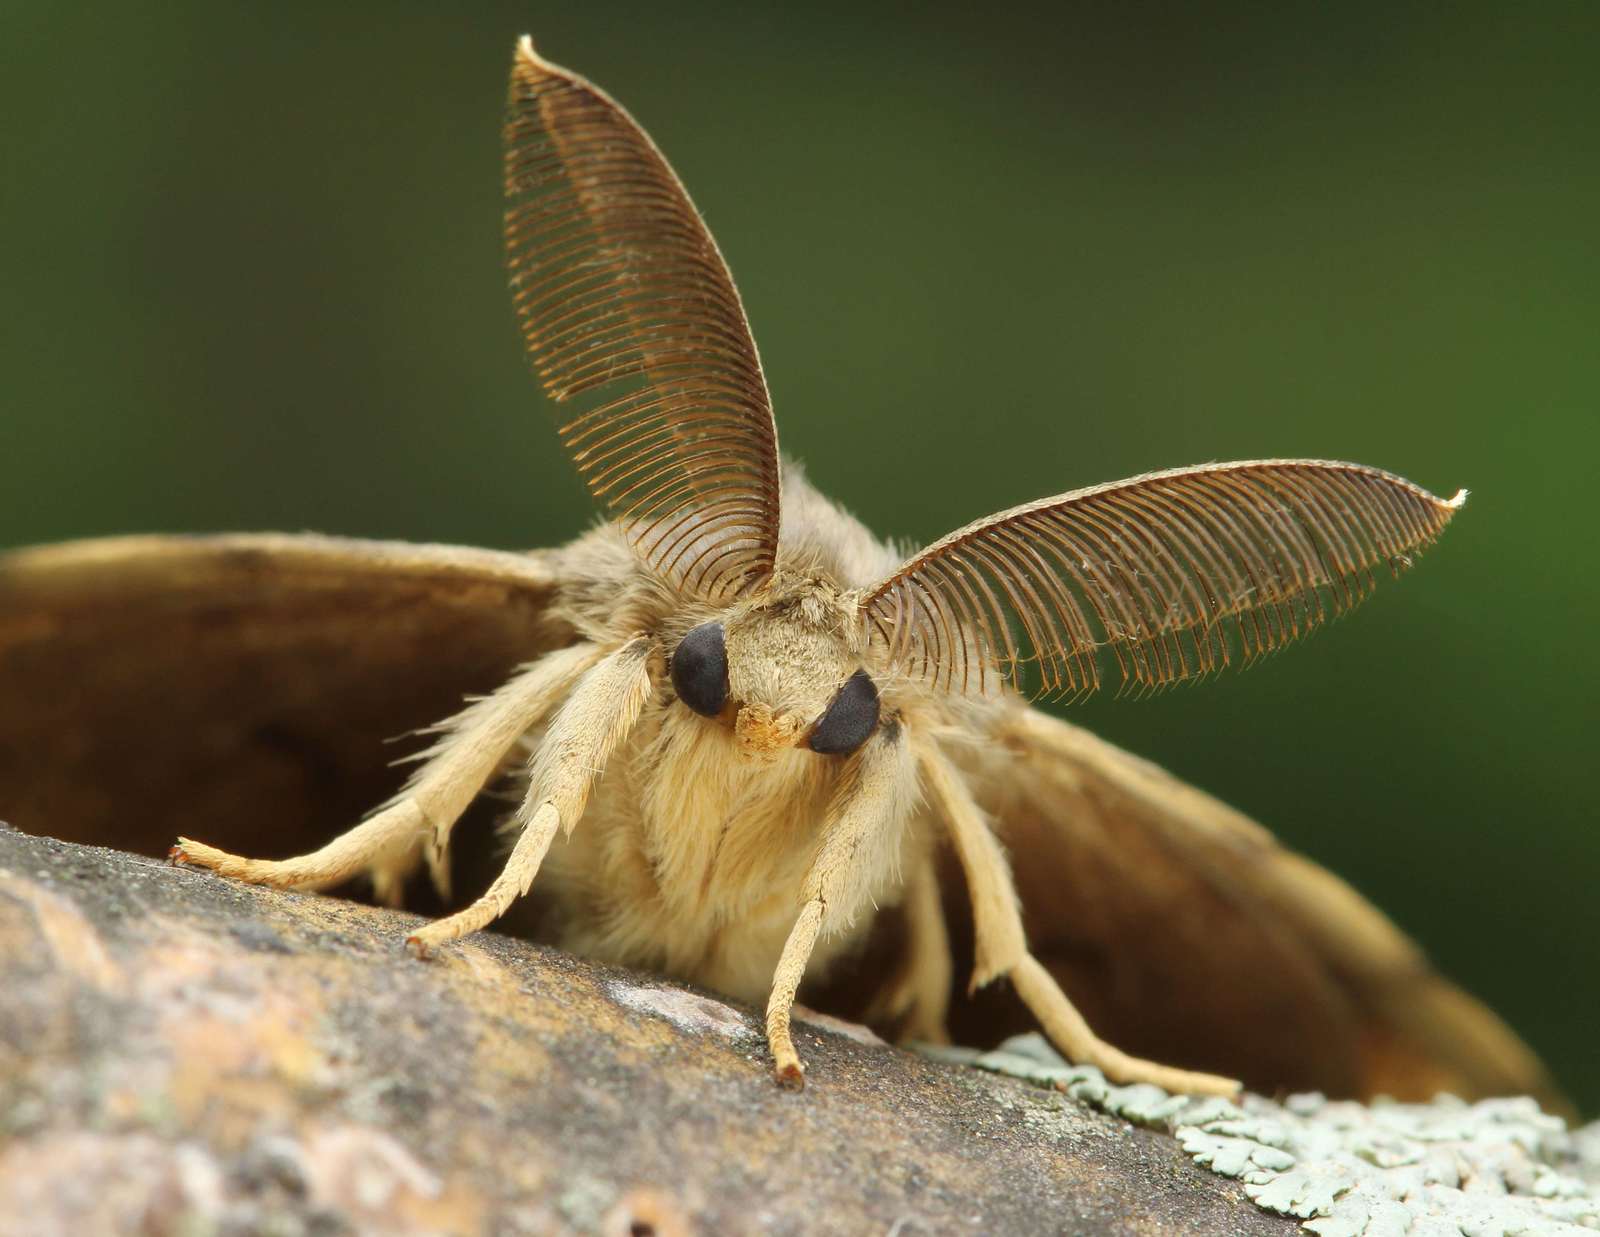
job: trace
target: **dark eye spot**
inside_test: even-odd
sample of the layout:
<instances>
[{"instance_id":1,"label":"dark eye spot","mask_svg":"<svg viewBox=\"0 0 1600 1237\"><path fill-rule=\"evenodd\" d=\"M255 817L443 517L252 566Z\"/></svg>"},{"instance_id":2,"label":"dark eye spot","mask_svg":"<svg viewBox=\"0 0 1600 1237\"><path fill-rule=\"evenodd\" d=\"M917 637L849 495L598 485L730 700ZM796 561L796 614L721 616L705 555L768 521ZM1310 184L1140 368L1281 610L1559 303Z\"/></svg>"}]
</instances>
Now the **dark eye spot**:
<instances>
[{"instance_id":1,"label":"dark eye spot","mask_svg":"<svg viewBox=\"0 0 1600 1237\"><path fill-rule=\"evenodd\" d=\"M670 668L671 681L680 699L695 712L708 717L718 716L725 705L728 693L728 666L723 625L716 622L709 622L694 628L686 634L672 654Z\"/></svg>"},{"instance_id":2,"label":"dark eye spot","mask_svg":"<svg viewBox=\"0 0 1600 1237\"><path fill-rule=\"evenodd\" d=\"M809 744L812 750L824 754L847 754L857 749L878 725L880 711L879 695L873 682L864 670L858 670L841 688L813 729Z\"/></svg>"}]
</instances>

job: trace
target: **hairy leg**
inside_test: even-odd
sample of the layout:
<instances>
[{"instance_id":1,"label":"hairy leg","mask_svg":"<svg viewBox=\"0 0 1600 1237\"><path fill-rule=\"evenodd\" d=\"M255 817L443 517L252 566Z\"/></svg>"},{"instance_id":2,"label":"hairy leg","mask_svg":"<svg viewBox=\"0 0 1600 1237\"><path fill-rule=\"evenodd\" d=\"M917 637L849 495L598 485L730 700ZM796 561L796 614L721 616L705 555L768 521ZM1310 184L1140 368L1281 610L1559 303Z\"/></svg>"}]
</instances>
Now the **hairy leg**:
<instances>
[{"instance_id":1,"label":"hairy leg","mask_svg":"<svg viewBox=\"0 0 1600 1237\"><path fill-rule=\"evenodd\" d=\"M817 939L823 930L843 929L870 898L873 885L883 874L883 864L893 860L893 845L915 788L914 772L899 724L890 720L880 727L855 757L830 808L818 852L807 878L802 907L783 949L767 1004L766 1029L778 1082L793 1086L802 1085L804 1068L793 1043L790 1021L796 994Z\"/></svg>"},{"instance_id":2,"label":"hairy leg","mask_svg":"<svg viewBox=\"0 0 1600 1237\"><path fill-rule=\"evenodd\" d=\"M1174 1093L1236 1095L1241 1085L1233 1079L1158 1064L1128 1055L1097 1037L1047 970L1028 953L1010 870L980 808L973 800L959 772L932 743L919 746L918 756L928 797L945 820L965 874L972 903L975 933L974 989L1004 975L1010 976L1017 992L1057 1047L1072 1061L1098 1067L1116 1083L1152 1083Z\"/></svg>"},{"instance_id":3,"label":"hairy leg","mask_svg":"<svg viewBox=\"0 0 1600 1237\"><path fill-rule=\"evenodd\" d=\"M380 902L397 904L402 884L424 851L443 894L448 888L444 860L451 831L457 819L499 768L524 732L547 716L580 676L601 657L593 644L582 644L545 655L494 692L433 729L441 736L419 759L423 762L398 795L370 818L311 854L284 860L259 860L237 856L182 837L170 853L173 860L208 868L230 878L287 889L320 890L369 871Z\"/></svg>"},{"instance_id":4,"label":"hairy leg","mask_svg":"<svg viewBox=\"0 0 1600 1237\"><path fill-rule=\"evenodd\" d=\"M513 901L527 893L558 830L569 832L582 814L591 789L609 757L634 726L653 689L649 663L656 649L650 640L640 636L598 662L583 676L551 723L532 764L528 792L512 823L521 830L508 862L486 893L465 909L427 925L408 938L408 943L420 957L436 946L482 928L503 914Z\"/></svg>"},{"instance_id":5,"label":"hairy leg","mask_svg":"<svg viewBox=\"0 0 1600 1237\"><path fill-rule=\"evenodd\" d=\"M528 729L548 718L585 672L599 661L603 653L597 645L581 644L547 655L504 689L473 703L455 717L435 728L441 738L418 758L423 762L395 802L410 798L422 806L431 828L425 849L432 879L442 898L449 897L448 848L453 827L482 788L493 778Z\"/></svg>"},{"instance_id":6,"label":"hairy leg","mask_svg":"<svg viewBox=\"0 0 1600 1237\"><path fill-rule=\"evenodd\" d=\"M868 1025L894 1025L901 1042L948 1043L947 1017L952 973L949 937L941 902L935 859L930 840L908 865L904 899L901 908L907 935L905 953L898 968L877 993L863 1016Z\"/></svg>"}]
</instances>

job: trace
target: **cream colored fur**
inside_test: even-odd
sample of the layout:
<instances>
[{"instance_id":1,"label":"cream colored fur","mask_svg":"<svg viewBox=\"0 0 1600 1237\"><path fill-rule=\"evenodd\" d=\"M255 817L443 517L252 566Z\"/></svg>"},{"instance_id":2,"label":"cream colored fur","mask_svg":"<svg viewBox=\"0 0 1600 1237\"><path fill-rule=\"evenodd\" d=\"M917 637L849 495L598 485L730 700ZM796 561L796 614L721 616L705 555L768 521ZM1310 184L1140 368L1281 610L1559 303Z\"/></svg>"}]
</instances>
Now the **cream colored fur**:
<instances>
[{"instance_id":1,"label":"cream colored fur","mask_svg":"<svg viewBox=\"0 0 1600 1237\"><path fill-rule=\"evenodd\" d=\"M942 832L953 842L967 876L977 922L977 984L1008 975L1065 1052L1101 1065L1115 1078L1212 1091L1232 1091L1233 1083L1131 1059L1095 1039L1048 975L1028 955L1003 853L963 782L962 767L1005 760L1003 754L972 749L971 741L1024 707L1015 697L953 698L895 673L866 638L856 608L862 591L894 569L901 556L820 495L792 466L784 475L784 516L777 571L766 587L724 610L684 596L642 568L615 525L602 525L549 558L558 583L552 616L579 633L584 643L548 656L449 722L408 787L385 811L310 857L273 863L240 859L185 840L182 857L234 877L289 887L323 887L368 866L390 890L427 850L437 872L455 817L500 768L519 737L532 758L512 856L492 888L472 906L413 935L419 953L492 921L537 878L554 907L557 943L590 958L664 972L751 1002L767 1001L769 1038L779 1078L797 1082L803 1069L789 1034L789 1012L799 989L860 943L877 910L907 900L908 965L879 998L923 1038L942 1038L950 962L933 869L933 851ZM704 718L677 702L666 673L667 657L687 630L712 618L725 624L732 716ZM819 756L805 746L806 735L849 675L864 667L880 689L883 721L874 736L850 757Z\"/></svg>"}]
</instances>

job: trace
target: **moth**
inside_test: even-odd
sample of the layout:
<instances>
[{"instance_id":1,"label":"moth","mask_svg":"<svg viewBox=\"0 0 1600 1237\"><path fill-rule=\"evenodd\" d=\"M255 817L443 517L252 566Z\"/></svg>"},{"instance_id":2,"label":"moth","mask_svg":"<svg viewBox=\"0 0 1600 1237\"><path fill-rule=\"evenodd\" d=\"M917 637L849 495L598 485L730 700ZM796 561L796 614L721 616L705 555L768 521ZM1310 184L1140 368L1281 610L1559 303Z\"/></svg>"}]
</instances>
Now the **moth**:
<instances>
[{"instance_id":1,"label":"moth","mask_svg":"<svg viewBox=\"0 0 1600 1237\"><path fill-rule=\"evenodd\" d=\"M1043 498L975 521L908 557L872 535L780 456L770 396L740 298L717 244L659 149L616 101L522 40L514 55L505 138L506 233L514 303L539 382L566 416L559 435L607 518L567 547L518 553L294 535L117 538L10 552L0 566L0 812L35 827L147 845L175 819L291 857L250 858L183 836L170 853L178 862L284 890L328 890L364 876L389 904L424 870L448 899L453 830L484 791L510 782L509 853L485 891L407 938L423 955L488 926L530 894L545 938L582 956L670 975L764 1007L772 1068L782 1083L803 1079L790 1017L798 996L907 1040L982 1042L1033 1024L1073 1060L1182 1093L1313 1086L1338 1095L1551 1092L1539 1063L1494 1014L1435 974L1412 942L1356 893L1230 808L1028 703L1030 696L1077 698L1112 684L1141 693L1203 678L1284 646L1365 597L1379 568L1404 569L1462 506L1375 467L1314 460L1257 460L1160 471ZM400 787L387 783L380 739L420 727L430 738ZM299 845L362 795L389 795L374 812L320 846Z\"/></svg>"}]
</instances>

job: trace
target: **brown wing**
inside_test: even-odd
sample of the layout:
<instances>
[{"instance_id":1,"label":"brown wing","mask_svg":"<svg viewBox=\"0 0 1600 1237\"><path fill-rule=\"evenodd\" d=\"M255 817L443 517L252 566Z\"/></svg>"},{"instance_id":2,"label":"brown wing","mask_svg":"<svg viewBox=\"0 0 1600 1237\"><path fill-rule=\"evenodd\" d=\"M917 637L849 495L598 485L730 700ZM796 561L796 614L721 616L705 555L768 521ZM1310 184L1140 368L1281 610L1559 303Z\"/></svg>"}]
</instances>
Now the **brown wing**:
<instances>
[{"instance_id":1,"label":"brown wing","mask_svg":"<svg viewBox=\"0 0 1600 1237\"><path fill-rule=\"evenodd\" d=\"M1335 1096L1428 1098L1442 1089L1467 1097L1529 1093L1564 1104L1537 1058L1491 1011L1434 973L1416 945L1342 880L1280 845L1255 822L1150 764L1036 710L1020 710L999 737L1018 758L981 796L1010 852L1031 949L1048 966L1096 1031L1122 1049L1163 1062L1227 1073L1259 1091L1320 1090ZM1020 1004L998 983L969 1001L957 996L950 1029L957 1042L984 1044L1032 1025ZM946 899L954 945L971 949L963 883L953 871Z\"/></svg>"},{"instance_id":2,"label":"brown wing","mask_svg":"<svg viewBox=\"0 0 1600 1237\"><path fill-rule=\"evenodd\" d=\"M405 774L390 763L412 747L388 741L456 712L464 695L495 688L512 668L570 637L546 615L553 577L540 557L461 548L283 535L113 538L0 554L0 817L23 829L149 853L163 853L180 830L247 854L293 854L322 843L392 793Z\"/></svg>"}]
</instances>

